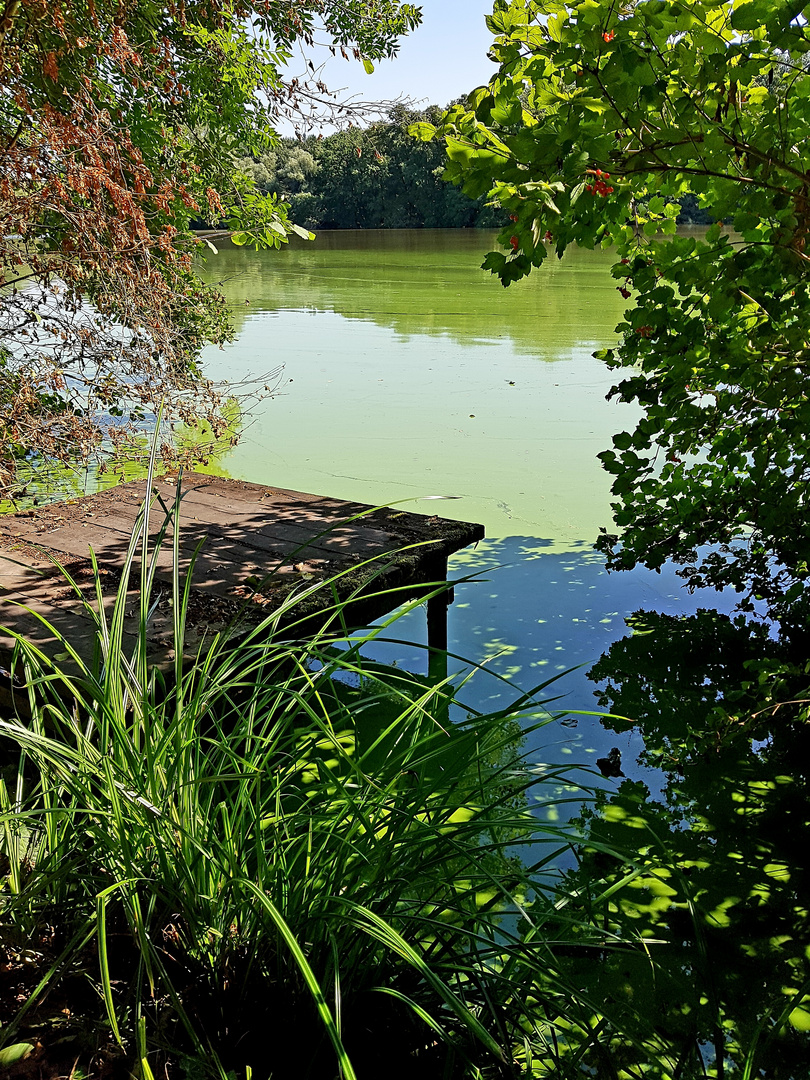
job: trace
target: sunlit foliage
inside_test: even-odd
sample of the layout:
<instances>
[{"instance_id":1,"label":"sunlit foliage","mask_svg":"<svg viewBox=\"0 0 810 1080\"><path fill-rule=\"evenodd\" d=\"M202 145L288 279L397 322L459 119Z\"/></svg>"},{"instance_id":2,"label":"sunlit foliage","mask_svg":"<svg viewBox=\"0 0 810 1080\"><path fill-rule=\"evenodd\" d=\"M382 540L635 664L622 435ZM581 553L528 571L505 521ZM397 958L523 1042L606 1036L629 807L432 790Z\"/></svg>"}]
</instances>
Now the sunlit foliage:
<instances>
[{"instance_id":1,"label":"sunlit foliage","mask_svg":"<svg viewBox=\"0 0 810 1080\"><path fill-rule=\"evenodd\" d=\"M800 3L651 0L621 4L610 0L497 0L489 23L500 68L490 84L447 113L440 127L450 161L447 174L474 198L486 192L512 215L499 240L508 253L492 252L483 264L507 285L573 244L612 246L617 288L630 303L615 347L600 354L611 367L627 369L614 394L644 407L635 431L619 433L601 458L613 478L617 533L605 532L599 543L611 568L658 567L675 559L690 583L739 588L746 603L760 596L787 632L798 633L808 617L810 538L806 501L810 457L807 330L810 308L807 242L810 225L808 137L810 126L809 32ZM678 200L690 193L718 222L704 235L675 236ZM434 138L435 127L420 125L416 133Z\"/></svg>"},{"instance_id":2,"label":"sunlit foliage","mask_svg":"<svg viewBox=\"0 0 810 1080\"><path fill-rule=\"evenodd\" d=\"M0 284L4 289L0 315L2 465L6 482L12 478L14 460L34 454L63 460L122 440L129 420L136 428L165 401L165 416L188 423L202 416L217 435L224 431L220 395L202 379L196 361L204 344L228 340L229 328L222 296L195 277L190 223L196 219L227 228L239 241L277 248L292 228L284 206L230 166L234 146L260 152L274 140L274 124L282 114L304 110L313 99L306 84L281 77L296 42L313 43L316 34L368 64L396 51L396 38L418 24L419 14L411 5L385 0L369 6L311 0L301 3L273 0L228 4L206 0L165 4L144 0L19 1L6 3L0 23Z\"/></svg>"}]
</instances>

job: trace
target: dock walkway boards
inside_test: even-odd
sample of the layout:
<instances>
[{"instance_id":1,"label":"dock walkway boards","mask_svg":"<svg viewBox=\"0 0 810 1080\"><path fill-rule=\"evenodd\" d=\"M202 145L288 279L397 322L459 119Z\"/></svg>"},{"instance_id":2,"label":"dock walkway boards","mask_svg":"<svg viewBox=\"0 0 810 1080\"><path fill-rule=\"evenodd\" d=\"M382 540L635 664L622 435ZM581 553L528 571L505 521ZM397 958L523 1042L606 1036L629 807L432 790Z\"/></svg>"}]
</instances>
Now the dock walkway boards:
<instances>
[{"instance_id":1,"label":"dock walkway boards","mask_svg":"<svg viewBox=\"0 0 810 1080\"><path fill-rule=\"evenodd\" d=\"M296 620L306 616L310 632L327 619L334 604L333 589L313 587L335 576L338 598L352 603L347 609L349 625L362 626L390 612L404 600L445 579L447 556L484 537L482 526L237 481L190 473L183 476L180 506L180 570L184 573L198 544L202 544L194 566L185 646L192 654L201 639L230 626L238 615L243 627L258 623L292 593L307 593L296 606ZM133 481L86 497L0 517L0 626L26 636L51 656L58 655L59 641L36 616L40 615L70 639L81 656L93 646L92 623L52 560L65 565L93 599L91 546L103 573L105 603L112 604L130 537L146 493L145 481ZM171 654L172 529L170 524L158 558L155 595L157 606L149 626L148 648L156 663ZM177 479L165 478L154 481L149 533L154 538L174 507ZM138 621L137 574L133 574L124 632L133 643ZM0 666L7 668L15 639L0 628ZM433 606L433 644L443 648L442 631Z\"/></svg>"}]
</instances>

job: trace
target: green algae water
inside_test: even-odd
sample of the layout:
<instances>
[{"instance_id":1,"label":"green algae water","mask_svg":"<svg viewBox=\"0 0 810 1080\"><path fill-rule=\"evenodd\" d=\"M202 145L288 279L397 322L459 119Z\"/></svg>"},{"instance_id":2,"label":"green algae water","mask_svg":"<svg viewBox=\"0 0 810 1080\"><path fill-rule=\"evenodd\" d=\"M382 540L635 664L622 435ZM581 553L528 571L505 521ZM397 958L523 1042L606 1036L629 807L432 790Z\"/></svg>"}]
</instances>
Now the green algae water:
<instances>
[{"instance_id":1,"label":"green algae water","mask_svg":"<svg viewBox=\"0 0 810 1080\"><path fill-rule=\"evenodd\" d=\"M208 260L207 277L219 281L242 327L236 347L205 357L211 374L237 379L285 365L280 395L260 406L236 450L221 463L229 474L373 503L451 495L440 513L483 522L491 538L522 534L552 540L558 550L589 540L609 516L608 483L594 456L610 444L610 433L633 421L632 411L604 402L611 376L590 354L608 342L624 308L602 252L581 251L506 290L478 265L495 238L477 231L324 232L311 244L298 243L278 253L229 249Z\"/></svg>"},{"instance_id":2,"label":"green algae water","mask_svg":"<svg viewBox=\"0 0 810 1080\"><path fill-rule=\"evenodd\" d=\"M278 253L226 248L208 259L204 276L220 284L240 328L234 345L205 354L206 370L213 377L238 381L283 367L278 393L255 409L237 446L212 468L232 477L375 504L401 503L408 510L483 522L488 539L453 559L450 575L474 575L477 580L459 585L449 615L450 651L485 665L494 677L477 679L478 706L494 707L504 693L498 675L523 688L568 671L547 691L556 708L588 712L596 707L586 670L625 629L625 618L641 607L676 613L693 611L698 601L684 592L674 574L639 572L608 575L592 547L600 526L611 525L609 480L596 458L617 431L633 428L638 411L605 398L615 378L592 353L611 343L626 306L609 271L609 252L580 250L550 261L528 279L506 288L479 267L495 236L470 230L403 231L321 233L313 243L296 242ZM629 764L635 759L633 736L605 732L594 716L545 731L550 755L591 763L618 742ZM424 618L414 614L396 625L395 636L424 641ZM377 658L391 663L420 663L394 644L378 647Z\"/></svg>"}]
</instances>

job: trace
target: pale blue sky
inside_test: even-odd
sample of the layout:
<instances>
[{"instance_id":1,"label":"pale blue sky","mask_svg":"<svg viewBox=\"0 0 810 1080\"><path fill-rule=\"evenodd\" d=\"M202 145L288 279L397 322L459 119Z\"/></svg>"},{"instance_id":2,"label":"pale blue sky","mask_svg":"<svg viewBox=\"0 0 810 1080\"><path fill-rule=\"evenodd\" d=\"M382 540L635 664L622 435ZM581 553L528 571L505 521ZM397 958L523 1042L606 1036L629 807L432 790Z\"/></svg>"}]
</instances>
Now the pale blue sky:
<instances>
[{"instance_id":1,"label":"pale blue sky","mask_svg":"<svg viewBox=\"0 0 810 1080\"><path fill-rule=\"evenodd\" d=\"M492 0L420 0L424 18L419 29L403 40L397 60L379 63L373 75L366 75L360 63L330 58L324 69L324 80L332 90L345 89L344 96L358 95L365 100L386 100L396 98L403 94L423 104L445 105L451 100L487 82L497 68L486 56L493 38L485 26L484 17L492 11Z\"/></svg>"}]
</instances>

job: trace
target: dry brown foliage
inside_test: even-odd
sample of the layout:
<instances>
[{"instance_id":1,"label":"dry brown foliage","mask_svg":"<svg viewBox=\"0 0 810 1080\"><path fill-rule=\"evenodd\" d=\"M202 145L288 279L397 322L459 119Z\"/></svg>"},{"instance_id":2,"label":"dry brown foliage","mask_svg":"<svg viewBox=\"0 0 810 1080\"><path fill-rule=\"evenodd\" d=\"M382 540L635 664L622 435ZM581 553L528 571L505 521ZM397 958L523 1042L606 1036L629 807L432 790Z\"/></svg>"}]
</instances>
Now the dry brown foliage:
<instances>
[{"instance_id":1,"label":"dry brown foliage","mask_svg":"<svg viewBox=\"0 0 810 1080\"><path fill-rule=\"evenodd\" d=\"M165 4L144 0L7 0L0 15L0 495L12 492L20 463L59 462L69 465L93 457L102 462L142 450L145 432L162 405L167 433L196 424L213 439L234 439L232 391L206 381L198 363L203 346L227 341L232 334L223 296L194 275L195 224L239 232L241 241L278 248L290 229L284 204L261 193L231 165L235 153L267 146L280 113L302 108L302 85L279 74L296 40L311 44L320 30L335 48L350 49L359 57L391 55L397 35L415 24L416 14L393 0L348 6L326 0L186 1ZM165 438L164 457L178 454L176 440ZM192 439L195 454L206 453L205 439ZM273 385L265 379L252 389L267 392Z\"/></svg>"}]
</instances>

